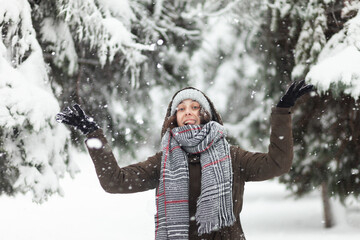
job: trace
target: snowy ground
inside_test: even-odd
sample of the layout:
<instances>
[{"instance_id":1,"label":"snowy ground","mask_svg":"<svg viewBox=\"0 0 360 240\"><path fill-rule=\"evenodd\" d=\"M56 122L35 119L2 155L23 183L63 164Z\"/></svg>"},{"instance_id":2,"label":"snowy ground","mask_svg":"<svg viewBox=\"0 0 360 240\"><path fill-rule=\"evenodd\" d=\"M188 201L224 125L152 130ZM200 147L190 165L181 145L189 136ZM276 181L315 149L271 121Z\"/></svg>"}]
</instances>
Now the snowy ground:
<instances>
[{"instance_id":1,"label":"snowy ground","mask_svg":"<svg viewBox=\"0 0 360 240\"><path fill-rule=\"evenodd\" d=\"M82 171L74 180L67 178L62 183L65 193L65 197L54 196L47 202L41 205L32 203L29 196L19 196L15 198L0 197L0 240L65 240L79 239L96 240L102 239L106 240L133 239L140 240L153 239L154 229L153 214L155 213L154 192L150 191L136 194L120 195L112 195L104 192L99 185L91 160L88 156L82 154L77 161ZM317 192L310 196L296 201L291 198L286 198L287 194L283 186L273 181L258 183L250 183L246 184L244 209L241 217L244 230L248 240L288 240L305 239L328 240L337 240L341 239L358 240L360 236L360 213L348 213L337 203L333 202L334 210L337 222L337 227L326 231L322 226L322 216L321 201Z\"/></svg>"}]
</instances>

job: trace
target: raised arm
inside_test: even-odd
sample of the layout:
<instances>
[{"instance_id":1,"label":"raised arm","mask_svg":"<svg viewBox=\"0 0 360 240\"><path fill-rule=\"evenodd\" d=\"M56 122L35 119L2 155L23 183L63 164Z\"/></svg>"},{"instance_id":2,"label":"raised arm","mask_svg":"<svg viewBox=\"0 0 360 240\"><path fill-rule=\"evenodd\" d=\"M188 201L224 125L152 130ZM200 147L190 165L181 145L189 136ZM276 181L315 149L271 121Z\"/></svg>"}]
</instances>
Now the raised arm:
<instances>
[{"instance_id":1,"label":"raised arm","mask_svg":"<svg viewBox=\"0 0 360 240\"><path fill-rule=\"evenodd\" d=\"M271 117L270 119L271 127L270 142L267 153L257 153L245 151L240 148L234 149L236 161L240 167L240 171L243 173L245 181L257 181L266 180L283 174L289 171L292 165L293 153L293 143L292 130L291 113L290 109L295 103L298 98L307 93L313 90L313 85L306 85L304 80L297 83L298 82L293 82L277 105L277 107L272 109Z\"/></svg>"},{"instance_id":2,"label":"raised arm","mask_svg":"<svg viewBox=\"0 0 360 240\"><path fill-rule=\"evenodd\" d=\"M106 192L113 193L131 193L144 191L155 188L158 184L161 158L161 152L160 152L149 158L146 161L130 165L126 167L120 168L117 163L110 147L101 129L99 129L87 135L86 145L93 161L100 184Z\"/></svg>"},{"instance_id":3,"label":"raised arm","mask_svg":"<svg viewBox=\"0 0 360 240\"><path fill-rule=\"evenodd\" d=\"M58 122L66 124L80 130L82 133L87 135L86 145L87 145L89 152L94 163L99 181L104 190L110 193L131 193L149 190L150 189L156 188L159 178L161 156L161 152L149 158L146 161L131 165L126 167L120 168L117 163L110 147L103 133L103 132L92 118L86 115L79 105L76 104L72 107L68 107L56 115L56 119Z\"/></svg>"},{"instance_id":4,"label":"raised arm","mask_svg":"<svg viewBox=\"0 0 360 240\"><path fill-rule=\"evenodd\" d=\"M290 108L273 108L272 111L270 120L271 126L270 142L267 153L253 152L246 151L238 147L234 147L234 153L235 161L240 168L241 174L245 181L260 181L269 179L283 174L289 171L291 167L293 156L293 144Z\"/></svg>"}]
</instances>

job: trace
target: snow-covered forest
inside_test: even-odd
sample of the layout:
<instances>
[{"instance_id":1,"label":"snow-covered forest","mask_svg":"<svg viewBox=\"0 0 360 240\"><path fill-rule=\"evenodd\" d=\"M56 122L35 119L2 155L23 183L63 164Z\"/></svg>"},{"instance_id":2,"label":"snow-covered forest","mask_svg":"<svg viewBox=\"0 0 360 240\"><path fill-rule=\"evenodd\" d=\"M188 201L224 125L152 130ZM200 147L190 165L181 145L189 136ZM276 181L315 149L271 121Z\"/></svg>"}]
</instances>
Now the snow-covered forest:
<instances>
[{"instance_id":1,"label":"snow-covered forest","mask_svg":"<svg viewBox=\"0 0 360 240\"><path fill-rule=\"evenodd\" d=\"M269 141L269 118L271 109L278 101L291 82L304 79L317 90L300 99L293 108L294 162L290 172L277 179L282 197L290 195L296 209L296 199L316 196L324 211L323 225L328 228L336 226L339 209L351 216L351 222L341 221L347 226L340 229L357 234L360 223L360 106L360 0L221 0L197 1L161 0L0 0L0 27L2 35L0 42L0 202L29 202L39 208L54 201L71 198L71 183L84 176L97 177L94 171L78 161L80 155L82 160L86 154L83 135L55 121L55 115L65 107L78 103L103 129L121 166L140 161L160 149L160 132L166 109L172 95L182 87L193 86L202 90L212 99L222 116L232 144L237 144L246 150L266 152ZM85 188L101 188L94 184ZM115 236L118 229L111 228ZM348 239L356 239L351 235Z\"/></svg>"}]
</instances>

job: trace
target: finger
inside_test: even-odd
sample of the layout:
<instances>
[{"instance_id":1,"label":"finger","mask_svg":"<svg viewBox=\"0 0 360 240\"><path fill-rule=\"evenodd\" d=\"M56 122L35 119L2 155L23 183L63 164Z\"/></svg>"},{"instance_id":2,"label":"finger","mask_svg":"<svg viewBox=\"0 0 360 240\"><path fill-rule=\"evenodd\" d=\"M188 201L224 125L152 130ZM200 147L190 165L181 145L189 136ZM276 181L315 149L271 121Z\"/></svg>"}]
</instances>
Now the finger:
<instances>
[{"instance_id":1,"label":"finger","mask_svg":"<svg viewBox=\"0 0 360 240\"><path fill-rule=\"evenodd\" d=\"M73 111L70 107L66 107L63 111L64 114L66 115L70 115L74 112Z\"/></svg>"},{"instance_id":2,"label":"finger","mask_svg":"<svg viewBox=\"0 0 360 240\"><path fill-rule=\"evenodd\" d=\"M296 84L296 82L293 82L288 89L285 94L285 95L290 93L294 91L293 90Z\"/></svg>"},{"instance_id":3,"label":"finger","mask_svg":"<svg viewBox=\"0 0 360 240\"><path fill-rule=\"evenodd\" d=\"M299 94L298 95L299 97L307 93L312 91L314 86L312 85L307 85L303 87L299 90Z\"/></svg>"},{"instance_id":4,"label":"finger","mask_svg":"<svg viewBox=\"0 0 360 240\"><path fill-rule=\"evenodd\" d=\"M65 119L62 120L57 122L62 123L72 126L75 126L73 123Z\"/></svg>"},{"instance_id":5,"label":"finger","mask_svg":"<svg viewBox=\"0 0 360 240\"><path fill-rule=\"evenodd\" d=\"M85 117L85 113L82 109L78 104L74 104L76 105L73 105L73 107L81 118L84 119Z\"/></svg>"},{"instance_id":6,"label":"finger","mask_svg":"<svg viewBox=\"0 0 360 240\"><path fill-rule=\"evenodd\" d=\"M297 85L294 90L295 93L298 93L301 88L302 88L305 83L305 80L301 80L303 81L300 81Z\"/></svg>"},{"instance_id":7,"label":"finger","mask_svg":"<svg viewBox=\"0 0 360 240\"><path fill-rule=\"evenodd\" d=\"M69 120L68 116L64 115L60 113L56 115L55 118L57 122L62 123L68 124L72 125Z\"/></svg>"},{"instance_id":8,"label":"finger","mask_svg":"<svg viewBox=\"0 0 360 240\"><path fill-rule=\"evenodd\" d=\"M303 89L307 89L305 90L310 89L311 89L311 90L315 87L311 84L303 86L300 90L301 92Z\"/></svg>"},{"instance_id":9,"label":"finger","mask_svg":"<svg viewBox=\"0 0 360 240\"><path fill-rule=\"evenodd\" d=\"M69 119L69 121L72 117L68 115L61 112L56 115L56 119Z\"/></svg>"},{"instance_id":10,"label":"finger","mask_svg":"<svg viewBox=\"0 0 360 240\"><path fill-rule=\"evenodd\" d=\"M70 115L77 119L81 120L80 114L79 114L78 110L74 107L75 105L71 107L69 107L71 110L72 111Z\"/></svg>"}]
</instances>

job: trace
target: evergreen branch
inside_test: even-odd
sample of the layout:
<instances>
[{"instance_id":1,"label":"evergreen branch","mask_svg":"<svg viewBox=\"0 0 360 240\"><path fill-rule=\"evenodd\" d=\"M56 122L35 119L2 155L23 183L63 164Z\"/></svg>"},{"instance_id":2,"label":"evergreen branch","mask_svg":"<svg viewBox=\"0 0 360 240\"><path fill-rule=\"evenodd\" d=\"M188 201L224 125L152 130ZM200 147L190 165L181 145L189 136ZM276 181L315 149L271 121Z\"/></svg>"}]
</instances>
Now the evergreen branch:
<instances>
[{"instance_id":1,"label":"evergreen branch","mask_svg":"<svg viewBox=\"0 0 360 240\"><path fill-rule=\"evenodd\" d=\"M77 61L80 65L81 64L97 66L101 65L99 61L94 59L78 58ZM44 53L43 56L45 60L50 60L52 61L55 57L51 54Z\"/></svg>"}]
</instances>

